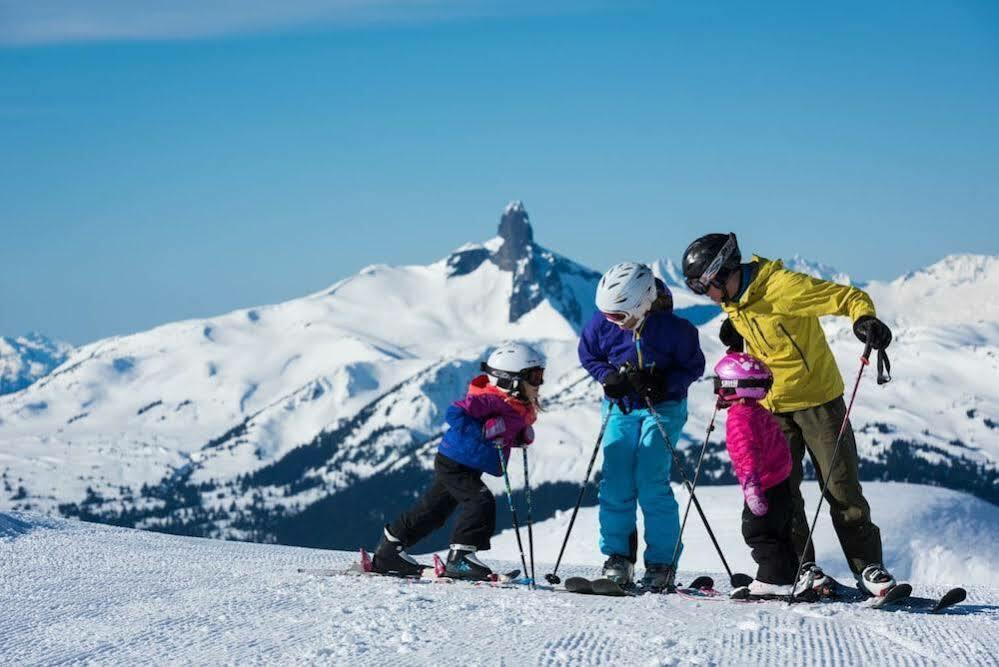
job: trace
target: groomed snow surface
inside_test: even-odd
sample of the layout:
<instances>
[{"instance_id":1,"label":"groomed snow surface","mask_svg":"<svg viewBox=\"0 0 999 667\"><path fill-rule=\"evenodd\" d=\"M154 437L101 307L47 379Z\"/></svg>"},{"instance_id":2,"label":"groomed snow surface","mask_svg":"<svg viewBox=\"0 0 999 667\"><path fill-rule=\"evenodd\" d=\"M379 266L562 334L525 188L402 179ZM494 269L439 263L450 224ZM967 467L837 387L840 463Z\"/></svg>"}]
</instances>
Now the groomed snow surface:
<instances>
[{"instance_id":1,"label":"groomed snow surface","mask_svg":"<svg viewBox=\"0 0 999 667\"><path fill-rule=\"evenodd\" d=\"M0 664L309 664L376 665L421 664L471 665L876 664L996 664L999 653L999 584L966 584L962 573L997 571L999 508L962 494L928 487L867 483L867 491L886 542L886 553L897 575L912 579L918 595L940 594L950 584L965 583L970 599L943 615L878 611L844 603L807 604L696 602L669 595L619 599L520 589L495 589L464 584L412 583L388 578L300 574L298 568L344 568L356 557L351 553L179 537L18 513L0 513ZM739 489L715 486L698 493L737 569L750 567L738 534ZM594 556L595 514L589 508L581 514L566 561L558 574L595 576L599 559ZM680 579L707 572L725 581L702 526L692 517ZM539 577L550 570L568 518L563 515L537 527ZM820 554L827 569L840 573L842 565L827 529L819 536ZM511 554L505 533L485 558L498 565L514 567L495 558ZM929 571L941 562L953 567L954 576Z\"/></svg>"}]
</instances>

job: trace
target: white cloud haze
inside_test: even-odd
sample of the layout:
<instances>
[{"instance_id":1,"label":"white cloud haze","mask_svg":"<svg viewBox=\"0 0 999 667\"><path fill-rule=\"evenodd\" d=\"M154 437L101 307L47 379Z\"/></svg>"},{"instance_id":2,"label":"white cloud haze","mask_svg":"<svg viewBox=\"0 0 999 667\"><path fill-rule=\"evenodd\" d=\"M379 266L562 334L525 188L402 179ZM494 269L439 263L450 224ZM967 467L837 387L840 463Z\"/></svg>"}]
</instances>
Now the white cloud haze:
<instances>
[{"instance_id":1,"label":"white cloud haze","mask_svg":"<svg viewBox=\"0 0 999 667\"><path fill-rule=\"evenodd\" d=\"M584 10L599 3L590 1L544 0L529 2L522 0L350 0L242 0L0 0L0 44L8 46L87 41L187 39L311 26L357 25L384 22L419 22L478 17L538 14Z\"/></svg>"}]
</instances>

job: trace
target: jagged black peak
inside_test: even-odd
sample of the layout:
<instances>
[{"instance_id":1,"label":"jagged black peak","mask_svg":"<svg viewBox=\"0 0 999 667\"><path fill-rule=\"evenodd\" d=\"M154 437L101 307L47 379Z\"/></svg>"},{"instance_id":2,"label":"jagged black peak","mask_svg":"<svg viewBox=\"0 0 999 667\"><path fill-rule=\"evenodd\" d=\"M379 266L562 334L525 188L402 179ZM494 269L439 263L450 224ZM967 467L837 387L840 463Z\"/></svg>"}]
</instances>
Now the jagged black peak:
<instances>
[{"instance_id":1,"label":"jagged black peak","mask_svg":"<svg viewBox=\"0 0 999 667\"><path fill-rule=\"evenodd\" d=\"M516 271L519 262L530 257L533 244L533 231L527 211L521 201L516 200L509 203L502 214L498 229L499 236L503 239L503 244L491 259L503 270Z\"/></svg>"},{"instance_id":2,"label":"jagged black peak","mask_svg":"<svg viewBox=\"0 0 999 667\"><path fill-rule=\"evenodd\" d=\"M589 300L581 304L572 283L591 283L594 290L599 274L535 243L530 218L522 201L514 200L507 205L501 217L498 230L502 244L494 253L484 246L475 246L453 252L446 260L449 278L471 274L487 261L491 261L500 269L512 273L512 287L509 311L509 322L516 322L547 299L578 331L592 312L593 308Z\"/></svg>"}]
</instances>

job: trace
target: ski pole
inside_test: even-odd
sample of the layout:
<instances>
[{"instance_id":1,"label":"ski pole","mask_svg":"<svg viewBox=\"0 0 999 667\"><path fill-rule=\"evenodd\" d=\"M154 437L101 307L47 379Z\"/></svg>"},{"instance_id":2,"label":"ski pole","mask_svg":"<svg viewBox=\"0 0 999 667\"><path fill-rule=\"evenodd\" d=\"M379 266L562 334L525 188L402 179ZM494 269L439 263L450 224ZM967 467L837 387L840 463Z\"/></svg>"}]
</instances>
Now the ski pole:
<instances>
[{"instance_id":1,"label":"ski pole","mask_svg":"<svg viewBox=\"0 0 999 667\"><path fill-rule=\"evenodd\" d=\"M525 446L522 449L527 512L528 543L529 547L531 588L534 588L535 578L535 566L532 523L532 506L531 489L529 477L528 458L528 452Z\"/></svg>"},{"instance_id":2,"label":"ski pole","mask_svg":"<svg viewBox=\"0 0 999 667\"><path fill-rule=\"evenodd\" d=\"M802 569L808 549L811 544L813 535L828 486L829 479L832 475L842 439L849 423L849 419L864 371L870 362L869 357L873 346L868 342L860 359L861 364L855 382L847 409L840 427L836 442L830 462L829 470L825 473L826 479L822 481L820 497L807 536L806 541L798 560L798 570L789 601L793 602L798 582L802 574Z\"/></svg>"},{"instance_id":3,"label":"ski pole","mask_svg":"<svg viewBox=\"0 0 999 667\"><path fill-rule=\"evenodd\" d=\"M676 451L649 397L645 396L645 401L650 413L653 417L659 431L667 445L685 487L690 495L690 499L697 510L730 579L730 583L734 587L745 585L752 579L743 573L733 574L696 496Z\"/></svg>"},{"instance_id":4,"label":"ski pole","mask_svg":"<svg viewBox=\"0 0 999 667\"><path fill-rule=\"evenodd\" d=\"M527 567L520 532L516 511L513 503L511 486L506 463L503 456L502 445L498 445L497 450L503 475L509 506L511 513L524 574L527 578Z\"/></svg>"},{"instance_id":5,"label":"ski pole","mask_svg":"<svg viewBox=\"0 0 999 667\"><path fill-rule=\"evenodd\" d=\"M674 578L677 569L682 539L692 502L694 497L693 492L696 488L710 436L715 427L714 424L720 405L716 402L714 410L706 430L706 436L700 452L692 483L691 493L686 504L679 532L671 560L672 570Z\"/></svg>"},{"instance_id":6,"label":"ski pole","mask_svg":"<svg viewBox=\"0 0 999 667\"><path fill-rule=\"evenodd\" d=\"M555 566L554 571L545 575L545 578L550 584L555 585L561 583L561 579L556 574L562 558L586 489L592 469L601 445L604 433L606 429L610 416L612 406L609 406L607 412L603 418L590 461L573 511L568 526Z\"/></svg>"}]
</instances>

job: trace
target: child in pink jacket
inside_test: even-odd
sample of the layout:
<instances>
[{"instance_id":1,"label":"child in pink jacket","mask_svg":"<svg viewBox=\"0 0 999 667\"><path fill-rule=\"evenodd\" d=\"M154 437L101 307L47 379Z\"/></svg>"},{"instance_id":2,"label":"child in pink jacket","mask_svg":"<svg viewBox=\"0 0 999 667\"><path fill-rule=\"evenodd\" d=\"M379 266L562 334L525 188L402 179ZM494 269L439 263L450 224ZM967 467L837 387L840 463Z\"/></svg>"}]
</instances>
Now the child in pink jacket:
<instances>
[{"instance_id":1,"label":"child in pink jacket","mask_svg":"<svg viewBox=\"0 0 999 667\"><path fill-rule=\"evenodd\" d=\"M749 595L764 597L790 595L797 571L797 557L792 546L791 533L792 508L789 478L792 463L789 446L775 417L757 401L764 398L773 381L772 373L763 362L748 354L731 351L715 367L715 392L719 397L719 407L727 408L726 443L735 473L743 490L745 501L742 522L742 533L758 566L756 578L749 586Z\"/></svg>"}]
</instances>

